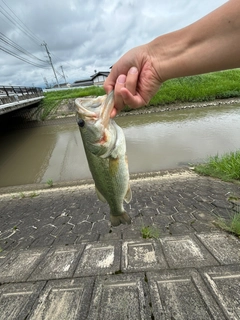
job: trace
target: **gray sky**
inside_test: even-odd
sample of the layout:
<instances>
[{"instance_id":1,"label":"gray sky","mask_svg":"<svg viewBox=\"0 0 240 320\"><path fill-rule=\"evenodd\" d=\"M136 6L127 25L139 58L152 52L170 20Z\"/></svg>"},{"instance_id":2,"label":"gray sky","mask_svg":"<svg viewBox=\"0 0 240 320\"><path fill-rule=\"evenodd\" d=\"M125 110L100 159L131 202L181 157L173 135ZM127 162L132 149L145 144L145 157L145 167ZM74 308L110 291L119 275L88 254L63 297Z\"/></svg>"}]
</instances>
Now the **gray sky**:
<instances>
[{"instance_id":1,"label":"gray sky","mask_svg":"<svg viewBox=\"0 0 240 320\"><path fill-rule=\"evenodd\" d=\"M40 45L45 41L48 46L57 75L60 83L65 81L60 74L62 74L61 65L69 84L79 79L87 78L94 74L94 70L101 71L109 71L109 67L127 51L133 47L150 41L159 35L170 32L183 27L195 21L228 1L220 0L125 0L70 0L66 1L50 0L33 1L29 0L0 0L0 85L27 85L44 86L44 76L50 84L56 83L53 72L49 65L45 47ZM7 51L23 59L33 64L29 64L12 56Z\"/></svg>"}]
</instances>

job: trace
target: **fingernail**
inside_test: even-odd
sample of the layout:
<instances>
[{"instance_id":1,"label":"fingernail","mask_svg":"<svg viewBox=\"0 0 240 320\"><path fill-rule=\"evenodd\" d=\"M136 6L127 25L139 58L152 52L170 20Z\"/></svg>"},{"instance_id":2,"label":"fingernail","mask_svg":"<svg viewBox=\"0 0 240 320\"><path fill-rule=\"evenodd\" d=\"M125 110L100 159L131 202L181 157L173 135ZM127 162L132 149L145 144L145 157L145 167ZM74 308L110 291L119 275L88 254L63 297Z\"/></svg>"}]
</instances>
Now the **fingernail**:
<instances>
[{"instance_id":1,"label":"fingernail","mask_svg":"<svg viewBox=\"0 0 240 320\"><path fill-rule=\"evenodd\" d=\"M139 71L138 70L136 67L132 67L129 69L129 73L131 74L135 74Z\"/></svg>"},{"instance_id":2,"label":"fingernail","mask_svg":"<svg viewBox=\"0 0 240 320\"><path fill-rule=\"evenodd\" d=\"M126 82L126 76L124 75L120 75L117 80L117 82L122 84Z\"/></svg>"}]
</instances>

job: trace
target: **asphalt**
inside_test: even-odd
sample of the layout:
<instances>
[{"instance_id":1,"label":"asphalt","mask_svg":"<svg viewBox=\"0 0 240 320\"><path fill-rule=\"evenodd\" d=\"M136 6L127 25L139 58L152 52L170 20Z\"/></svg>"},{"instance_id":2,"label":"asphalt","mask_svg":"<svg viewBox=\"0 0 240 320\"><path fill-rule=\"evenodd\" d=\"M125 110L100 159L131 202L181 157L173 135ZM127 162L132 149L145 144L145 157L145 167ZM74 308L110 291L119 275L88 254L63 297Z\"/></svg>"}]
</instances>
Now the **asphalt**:
<instances>
[{"instance_id":1,"label":"asphalt","mask_svg":"<svg viewBox=\"0 0 240 320\"><path fill-rule=\"evenodd\" d=\"M2 250L0 254L0 320L30 320L121 319L167 319L171 320L192 319L240 319L240 239L217 228L214 222L221 218L229 218L240 204L234 199L240 197L240 185L197 175L191 171L180 170L156 174L152 176L141 176L131 181L133 197L131 203L124 206L132 218L132 224L110 227L108 206L98 201L92 184L73 185L66 187L24 191L17 191L0 195L0 246Z\"/></svg>"}]
</instances>

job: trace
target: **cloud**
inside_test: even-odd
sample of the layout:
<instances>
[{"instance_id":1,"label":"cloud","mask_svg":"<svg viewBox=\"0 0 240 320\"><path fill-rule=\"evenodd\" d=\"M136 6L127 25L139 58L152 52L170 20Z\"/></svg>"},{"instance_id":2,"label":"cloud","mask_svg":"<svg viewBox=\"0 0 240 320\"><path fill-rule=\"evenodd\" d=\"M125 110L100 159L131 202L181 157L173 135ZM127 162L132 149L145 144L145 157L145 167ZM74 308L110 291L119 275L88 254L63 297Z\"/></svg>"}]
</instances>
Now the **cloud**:
<instances>
[{"instance_id":1,"label":"cloud","mask_svg":"<svg viewBox=\"0 0 240 320\"><path fill-rule=\"evenodd\" d=\"M107 70L120 56L133 47L150 41L157 36L183 27L195 21L222 4L227 1L219 0L210 1L206 0L199 1L195 0L190 1L184 0L163 1L155 0L128 0L124 1L96 0L85 1L73 0L66 1L52 0L33 1L29 0L8 0L0 0L0 27L1 33L35 56L44 61L48 60L43 41L47 43L56 71L61 73L60 65L62 66L69 82L92 75L95 69L103 71ZM1 66L0 79L0 85L16 84L23 85L44 85L44 76L50 83L55 81L52 69L49 67L45 69L38 68L19 60L0 50L0 62ZM21 57L38 64L42 62L21 53ZM59 75L59 82L64 81ZM7 46L1 42L0 46ZM12 50L10 46L6 47Z\"/></svg>"}]
</instances>

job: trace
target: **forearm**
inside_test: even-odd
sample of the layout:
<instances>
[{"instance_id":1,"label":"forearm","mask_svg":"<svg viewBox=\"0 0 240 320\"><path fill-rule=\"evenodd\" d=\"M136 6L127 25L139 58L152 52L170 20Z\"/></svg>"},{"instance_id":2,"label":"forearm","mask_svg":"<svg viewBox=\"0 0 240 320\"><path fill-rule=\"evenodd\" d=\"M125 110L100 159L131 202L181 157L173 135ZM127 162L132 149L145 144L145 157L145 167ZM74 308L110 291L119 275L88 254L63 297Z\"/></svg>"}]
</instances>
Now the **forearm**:
<instances>
[{"instance_id":1,"label":"forearm","mask_svg":"<svg viewBox=\"0 0 240 320\"><path fill-rule=\"evenodd\" d=\"M189 26L180 30L158 37L147 45L152 61L161 81L173 78L198 74L215 71L240 67L240 0L231 0L208 15Z\"/></svg>"}]
</instances>

